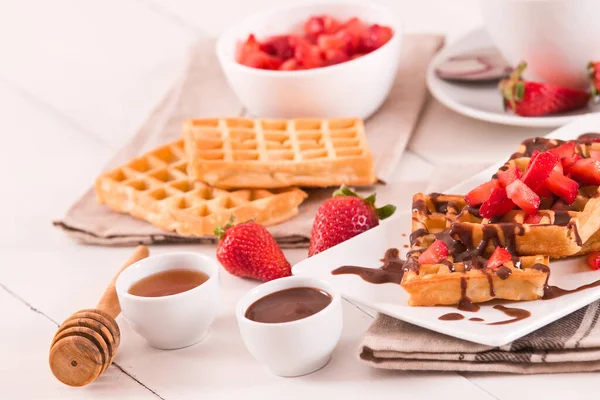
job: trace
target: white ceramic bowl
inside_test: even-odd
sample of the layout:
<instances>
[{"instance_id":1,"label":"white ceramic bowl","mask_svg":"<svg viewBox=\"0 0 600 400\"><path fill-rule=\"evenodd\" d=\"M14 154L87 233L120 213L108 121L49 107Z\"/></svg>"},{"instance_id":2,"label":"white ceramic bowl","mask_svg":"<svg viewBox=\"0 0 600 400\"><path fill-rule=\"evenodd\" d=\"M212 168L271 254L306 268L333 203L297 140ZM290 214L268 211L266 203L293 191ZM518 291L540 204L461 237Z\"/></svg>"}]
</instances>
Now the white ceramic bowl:
<instances>
[{"instance_id":1,"label":"white ceramic bowl","mask_svg":"<svg viewBox=\"0 0 600 400\"><path fill-rule=\"evenodd\" d=\"M218 58L231 88L251 114L261 117L286 118L319 117L329 118L342 117L356 117L367 118L381 106L393 85L399 63L402 40L402 26L392 10L371 4L361 4L345 2L296 6L261 12L252 15L225 32L218 40L216 49ZM375 23L390 26L394 31L393 37L382 47L360 58L332 66L300 71L276 71L256 69L239 64L235 59L238 43L254 32L259 40L275 34L301 32L303 24L310 16L328 14L341 20L357 17L369 24Z\"/></svg>"},{"instance_id":2,"label":"white ceramic bowl","mask_svg":"<svg viewBox=\"0 0 600 400\"><path fill-rule=\"evenodd\" d=\"M116 282L116 289L123 315L135 331L147 340L152 347L163 349L175 349L189 346L201 340L208 334L210 326L218 312L220 300L219 265L215 260L205 255L188 252L179 252L148 257L135 263L120 274ZM185 292L173 295L160 297L146 297L136 296L128 293L129 288L136 282L150 275L172 269L192 269L201 271L208 275L209 279L199 286Z\"/></svg>"},{"instance_id":3,"label":"white ceramic bowl","mask_svg":"<svg viewBox=\"0 0 600 400\"><path fill-rule=\"evenodd\" d=\"M590 85L587 75L587 62L600 59L600 35L600 25L597 20L600 12L600 1L596 0L480 0L480 5L487 30L500 51L513 66L524 60L528 65L524 74L526 78L573 87L586 88Z\"/></svg>"},{"instance_id":4,"label":"white ceramic bowl","mask_svg":"<svg viewBox=\"0 0 600 400\"><path fill-rule=\"evenodd\" d=\"M275 280L261 285L247 293L237 304L236 315L243 340L250 353L260 362L266 365L269 371L278 376L289 377L305 375L321 368L327 364L335 347L340 339L343 325L341 299L339 293L328 283L318 279L307 277L294 276ZM321 311L308 317L296 321L281 323L264 323L251 320L244 316L249 306L259 299L271 293L295 287L310 287L323 290L330 294L332 298L331 303Z\"/></svg>"}]
</instances>

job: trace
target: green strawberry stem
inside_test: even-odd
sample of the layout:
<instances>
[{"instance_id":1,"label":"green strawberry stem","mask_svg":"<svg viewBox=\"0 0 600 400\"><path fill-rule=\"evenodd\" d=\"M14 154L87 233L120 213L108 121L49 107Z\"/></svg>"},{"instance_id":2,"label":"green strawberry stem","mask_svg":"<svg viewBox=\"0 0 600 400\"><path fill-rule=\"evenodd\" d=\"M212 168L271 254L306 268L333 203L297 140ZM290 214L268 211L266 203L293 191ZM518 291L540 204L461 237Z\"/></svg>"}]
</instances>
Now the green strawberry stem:
<instances>
[{"instance_id":1,"label":"green strawberry stem","mask_svg":"<svg viewBox=\"0 0 600 400\"><path fill-rule=\"evenodd\" d=\"M514 70L508 78L502 80L499 84L499 89L503 96L505 108L508 101L511 109L515 109L517 101L522 101L524 97L525 87L524 83L521 78L523 73L527 66L526 62L521 62Z\"/></svg>"},{"instance_id":2,"label":"green strawberry stem","mask_svg":"<svg viewBox=\"0 0 600 400\"><path fill-rule=\"evenodd\" d=\"M229 219L226 223L225 225L217 225L214 230L214 233L218 238L220 240L222 239L227 229L231 228L234 224L234 219L235 219L233 215L231 215Z\"/></svg>"},{"instance_id":3,"label":"green strawberry stem","mask_svg":"<svg viewBox=\"0 0 600 400\"><path fill-rule=\"evenodd\" d=\"M333 192L333 196L345 196L356 197L361 199L371 206L380 220L385 219L393 215L396 210L396 206L389 204L384 206L380 208L376 208L375 204L376 200L376 193L374 193L369 196L365 198L360 196L345 185L343 184L340 188Z\"/></svg>"}]
</instances>

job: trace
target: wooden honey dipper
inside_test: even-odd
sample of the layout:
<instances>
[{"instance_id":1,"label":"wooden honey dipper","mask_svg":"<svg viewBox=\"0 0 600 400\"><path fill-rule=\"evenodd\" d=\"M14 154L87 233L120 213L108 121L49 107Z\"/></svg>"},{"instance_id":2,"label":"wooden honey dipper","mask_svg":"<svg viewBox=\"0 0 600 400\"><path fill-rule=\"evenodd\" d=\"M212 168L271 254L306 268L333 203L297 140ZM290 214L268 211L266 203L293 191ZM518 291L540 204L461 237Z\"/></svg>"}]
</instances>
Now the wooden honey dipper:
<instances>
[{"instance_id":1,"label":"wooden honey dipper","mask_svg":"<svg viewBox=\"0 0 600 400\"><path fill-rule=\"evenodd\" d=\"M70 386L83 386L93 381L104 372L113 361L120 342L120 331L115 319L121 311L115 287L116 280L120 273L134 263L149 256L148 248L144 246L138 246L133 254L111 281L95 309L87 309L76 312L62 323L53 339L50 349L49 361L52 372L57 379Z\"/></svg>"}]
</instances>

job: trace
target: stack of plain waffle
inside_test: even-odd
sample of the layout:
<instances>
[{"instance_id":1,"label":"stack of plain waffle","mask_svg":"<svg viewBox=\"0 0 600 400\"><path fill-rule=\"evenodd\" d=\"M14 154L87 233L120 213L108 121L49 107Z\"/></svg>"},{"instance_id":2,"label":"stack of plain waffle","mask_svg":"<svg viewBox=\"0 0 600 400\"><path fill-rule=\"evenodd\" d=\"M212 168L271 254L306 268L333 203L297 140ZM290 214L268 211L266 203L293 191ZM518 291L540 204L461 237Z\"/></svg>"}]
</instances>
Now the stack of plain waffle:
<instances>
[{"instance_id":1,"label":"stack of plain waffle","mask_svg":"<svg viewBox=\"0 0 600 400\"><path fill-rule=\"evenodd\" d=\"M455 305L466 299L474 303L483 302L495 299L518 300L534 300L544 297L550 270L548 266L550 258L561 258L586 254L600 249L600 192L598 186L580 186L576 200L570 205L556 199L542 206L538 212L539 223L531 224L525 222L526 215L524 211L516 209L497 219L482 218L477 209L468 206L464 196L435 193L427 194L418 193L413 197L411 249L402 285L410 295L409 303L416 306ZM502 169L513 166L525 169L534 150L544 151L558 146L564 142L551 139L538 138L525 141ZM417 259L435 240L442 240L449 248L450 256L441 264L419 265ZM513 255L512 260L503 264L502 271L485 267L487 259L497 246L504 247ZM576 140L576 152L585 158L589 156L591 147L600 147L600 143Z\"/></svg>"},{"instance_id":2,"label":"stack of plain waffle","mask_svg":"<svg viewBox=\"0 0 600 400\"><path fill-rule=\"evenodd\" d=\"M308 119L278 120L228 118L224 119L198 119L187 121L183 129L183 138L151 151L99 176L96 182L96 200L114 210L147 221L160 228L187 236L210 236L217 225L224 224L232 216L238 221L254 220L266 226L277 224L294 217L307 194L297 187L326 187L344 184L357 186L373 184L376 180L372 156L367 143L362 119Z\"/></svg>"}]
</instances>

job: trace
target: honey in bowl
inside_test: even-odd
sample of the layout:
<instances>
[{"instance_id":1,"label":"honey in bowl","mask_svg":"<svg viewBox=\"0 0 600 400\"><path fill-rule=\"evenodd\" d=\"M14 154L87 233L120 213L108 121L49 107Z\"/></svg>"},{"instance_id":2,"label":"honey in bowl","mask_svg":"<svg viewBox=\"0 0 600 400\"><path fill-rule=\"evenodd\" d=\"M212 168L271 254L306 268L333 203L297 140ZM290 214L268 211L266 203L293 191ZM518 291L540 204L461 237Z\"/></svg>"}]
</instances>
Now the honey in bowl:
<instances>
[{"instance_id":1,"label":"honey in bowl","mask_svg":"<svg viewBox=\"0 0 600 400\"><path fill-rule=\"evenodd\" d=\"M245 313L245 317L253 321L265 323L279 323L295 321L308 317L317 313L322 310L330 304L332 300L331 296L323 290L310 287L296 287L275 292L267 295L259 299L250 305Z\"/></svg>"},{"instance_id":2,"label":"honey in bowl","mask_svg":"<svg viewBox=\"0 0 600 400\"><path fill-rule=\"evenodd\" d=\"M208 275L201 271L190 269L171 269L150 275L136 282L129 288L128 293L136 296L145 297L160 297L172 295L185 292L201 285L209 279Z\"/></svg>"}]
</instances>

